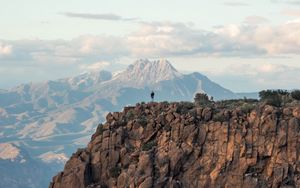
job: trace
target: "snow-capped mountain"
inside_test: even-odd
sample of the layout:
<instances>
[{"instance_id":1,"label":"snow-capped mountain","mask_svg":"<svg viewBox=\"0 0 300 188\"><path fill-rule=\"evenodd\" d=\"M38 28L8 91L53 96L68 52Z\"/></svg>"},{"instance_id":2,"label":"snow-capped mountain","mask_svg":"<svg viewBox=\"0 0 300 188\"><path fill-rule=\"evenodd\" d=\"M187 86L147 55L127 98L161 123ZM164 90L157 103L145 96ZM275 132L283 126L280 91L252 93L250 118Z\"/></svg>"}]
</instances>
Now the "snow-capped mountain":
<instances>
[{"instance_id":1,"label":"snow-capped mountain","mask_svg":"<svg viewBox=\"0 0 300 188\"><path fill-rule=\"evenodd\" d=\"M40 83L34 83L24 84L6 91L1 89L0 94L0 143L20 141L26 145L26 149L31 155L33 159L48 163L58 160L66 161L65 156L70 156L75 149L84 145L87 143L96 126L103 120L108 111L117 111L127 105L150 100L149 94L152 90L155 91L155 100L160 101L188 101L192 99L197 92L204 92L216 99L237 98L236 94L211 81L205 76L199 73L186 74L182 74L175 69L166 59L151 61L147 59L140 59L135 62L125 70L117 74L113 74L107 71L85 73L75 77L62 79Z\"/></svg>"},{"instance_id":2,"label":"snow-capped mountain","mask_svg":"<svg viewBox=\"0 0 300 188\"><path fill-rule=\"evenodd\" d=\"M61 79L54 81L49 81L42 83L34 83L24 84L10 90L0 92L0 135L5 135L6 138L15 139L23 139L28 138L36 140L40 140L49 139L54 136L57 138L61 135L77 134L77 139L92 132L96 124L101 121L107 111L119 110L125 105L135 104L136 102L149 101L149 94L153 89L156 94L156 100L161 101L191 100L196 92L204 92L213 97L217 100L227 98L236 98L235 94L229 90L224 88L208 79L207 77L199 73L185 74L180 73L166 60L151 61L147 59L140 59L123 71L113 76L110 72L106 71L87 73L71 78Z\"/></svg>"},{"instance_id":3,"label":"snow-capped mountain","mask_svg":"<svg viewBox=\"0 0 300 188\"><path fill-rule=\"evenodd\" d=\"M125 105L135 104L136 102L149 101L149 94L153 89L156 94L156 100L161 101L191 100L196 92L204 92L216 99L233 98L237 96L232 92L211 81L205 76L199 73L185 74L180 73L166 60L151 61L146 59L140 59L123 71L113 76L109 71L103 71L83 74L75 77L40 83L34 83L24 84L10 90L0 92L0 135L5 135L0 141L6 138L15 139L24 139L28 138L36 140L50 139L54 137L57 139L64 135L75 134L73 138L79 138L92 132L96 124L101 121L107 111L119 110ZM61 139L66 140L63 136Z\"/></svg>"},{"instance_id":4,"label":"snow-capped mountain","mask_svg":"<svg viewBox=\"0 0 300 188\"><path fill-rule=\"evenodd\" d=\"M163 59L155 61L150 61L147 59L139 59L141 60L137 60L134 64L128 66L127 70L123 72L122 72L115 77L115 80L118 80L128 85L130 84L135 87L143 87L152 85L157 83L161 81L170 80L177 78L182 77L182 74L177 71L167 60Z\"/></svg>"},{"instance_id":5,"label":"snow-capped mountain","mask_svg":"<svg viewBox=\"0 0 300 188\"><path fill-rule=\"evenodd\" d=\"M84 89L92 86L109 80L112 79L112 73L108 71L97 71L95 72L91 72L82 74L78 76L66 79L62 79L61 81L70 84L73 89Z\"/></svg>"}]
</instances>

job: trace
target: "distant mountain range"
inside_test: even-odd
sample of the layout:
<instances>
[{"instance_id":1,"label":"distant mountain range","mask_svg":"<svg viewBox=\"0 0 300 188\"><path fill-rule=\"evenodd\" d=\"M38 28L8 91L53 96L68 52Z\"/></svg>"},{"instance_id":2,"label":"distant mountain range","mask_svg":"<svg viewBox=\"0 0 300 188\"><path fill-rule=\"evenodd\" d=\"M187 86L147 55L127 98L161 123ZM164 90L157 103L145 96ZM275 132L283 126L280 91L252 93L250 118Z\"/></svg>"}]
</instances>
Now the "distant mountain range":
<instances>
[{"instance_id":1,"label":"distant mountain range","mask_svg":"<svg viewBox=\"0 0 300 188\"><path fill-rule=\"evenodd\" d=\"M46 186L49 182L49 176L53 175L61 165L49 164L39 161L41 160L32 159L29 153L23 149L16 145L11 143L0 143L0 175L1 179L0 183L0 187L3 188L9 187L10 188L35 188L48 187Z\"/></svg>"},{"instance_id":2,"label":"distant mountain range","mask_svg":"<svg viewBox=\"0 0 300 188\"><path fill-rule=\"evenodd\" d=\"M212 81L205 76L199 73L183 74L179 72L166 60L151 61L146 59L140 59L123 71L116 74L106 71L102 71L82 74L75 77L40 83L34 83L24 84L9 90L0 90L0 143L7 143L16 145L26 151L32 160L28 161L46 164L54 164L58 171L70 155L76 148L84 146L89 140L91 135L99 123L103 121L105 116L108 111L117 111L127 105L131 105L139 102L151 100L149 95L152 90L155 92L155 101L189 101L198 92L206 93L211 96L216 100L238 98L242 95L236 94ZM5 173L5 169L0 168L0 174ZM1 163L6 160L0 158ZM7 165L14 163L11 160ZM45 176L42 178L51 178L49 177Z\"/></svg>"}]
</instances>

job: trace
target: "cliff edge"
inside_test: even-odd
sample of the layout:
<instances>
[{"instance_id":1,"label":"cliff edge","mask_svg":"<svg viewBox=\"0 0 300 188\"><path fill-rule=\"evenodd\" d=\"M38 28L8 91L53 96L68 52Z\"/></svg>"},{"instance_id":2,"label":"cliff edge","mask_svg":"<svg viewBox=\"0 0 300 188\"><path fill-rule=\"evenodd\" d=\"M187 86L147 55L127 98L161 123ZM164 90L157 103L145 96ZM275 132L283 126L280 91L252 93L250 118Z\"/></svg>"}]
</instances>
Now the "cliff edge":
<instances>
[{"instance_id":1,"label":"cliff edge","mask_svg":"<svg viewBox=\"0 0 300 188\"><path fill-rule=\"evenodd\" d=\"M104 124L99 125L90 142L86 148L77 150L66 164L64 170L53 178L50 188L69 188L136 187L142 188L161 187L231 187L300 187L300 104L291 105L279 108L257 103L252 103L247 106L234 106L230 108L215 104L209 105L205 107L184 102L178 103L154 103L142 103L132 107L125 107L122 112L109 113Z\"/></svg>"}]
</instances>

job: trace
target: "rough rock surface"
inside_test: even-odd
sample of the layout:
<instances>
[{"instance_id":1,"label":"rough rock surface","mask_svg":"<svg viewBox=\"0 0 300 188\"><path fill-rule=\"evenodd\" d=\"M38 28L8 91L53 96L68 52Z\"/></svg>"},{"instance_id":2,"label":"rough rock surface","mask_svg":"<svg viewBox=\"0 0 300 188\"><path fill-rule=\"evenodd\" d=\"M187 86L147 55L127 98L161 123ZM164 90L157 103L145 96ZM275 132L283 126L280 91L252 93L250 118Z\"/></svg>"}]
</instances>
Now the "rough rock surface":
<instances>
[{"instance_id":1,"label":"rough rock surface","mask_svg":"<svg viewBox=\"0 0 300 188\"><path fill-rule=\"evenodd\" d=\"M134 107L127 107L121 112L108 113L105 124L99 125L87 148L79 149L66 164L63 172L54 177L50 188L72 188L133 187L145 188L158 187L226 187L230 188L235 187L251 188L256 187L300 187L300 106L294 106L279 108L269 106L259 105L249 113L245 112L239 108L231 109L218 109L206 107L197 107L190 103L150 103L148 104L138 104Z\"/></svg>"}]
</instances>

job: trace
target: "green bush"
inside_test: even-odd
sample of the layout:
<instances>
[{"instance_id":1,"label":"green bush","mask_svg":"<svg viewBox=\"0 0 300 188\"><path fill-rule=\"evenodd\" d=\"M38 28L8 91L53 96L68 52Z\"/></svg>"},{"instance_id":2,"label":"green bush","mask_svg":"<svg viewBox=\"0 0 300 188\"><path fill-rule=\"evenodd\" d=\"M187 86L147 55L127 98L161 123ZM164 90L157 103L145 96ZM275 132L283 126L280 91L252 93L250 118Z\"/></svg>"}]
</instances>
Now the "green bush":
<instances>
[{"instance_id":1,"label":"green bush","mask_svg":"<svg viewBox=\"0 0 300 188\"><path fill-rule=\"evenodd\" d=\"M218 114L214 114L212 120L216 122L223 122L227 121L226 117L222 114L220 113L216 113Z\"/></svg>"},{"instance_id":2,"label":"green bush","mask_svg":"<svg viewBox=\"0 0 300 188\"><path fill-rule=\"evenodd\" d=\"M185 101L181 102L180 101L179 106L182 106L180 107L185 108L189 110L193 108L194 108L194 104L191 102L183 102Z\"/></svg>"},{"instance_id":3,"label":"green bush","mask_svg":"<svg viewBox=\"0 0 300 188\"><path fill-rule=\"evenodd\" d=\"M286 90L264 90L259 92L259 96L261 99L262 100L267 100L271 98L274 98L278 96L280 97L284 96L288 96L289 94L290 93Z\"/></svg>"},{"instance_id":4,"label":"green bush","mask_svg":"<svg viewBox=\"0 0 300 188\"><path fill-rule=\"evenodd\" d=\"M300 90L295 90L291 92L291 97L296 100L300 100Z\"/></svg>"},{"instance_id":5,"label":"green bush","mask_svg":"<svg viewBox=\"0 0 300 188\"><path fill-rule=\"evenodd\" d=\"M217 105L217 107L221 108L225 108L232 109L240 106L245 103L243 99L231 99L229 100L223 100L216 103Z\"/></svg>"},{"instance_id":6,"label":"green bush","mask_svg":"<svg viewBox=\"0 0 300 188\"><path fill-rule=\"evenodd\" d=\"M195 104L198 105L206 105L210 103L211 101L209 99L208 95L204 93L197 93L194 98Z\"/></svg>"},{"instance_id":7,"label":"green bush","mask_svg":"<svg viewBox=\"0 0 300 188\"><path fill-rule=\"evenodd\" d=\"M165 101L161 102L161 103L166 106L170 104L169 103L168 101Z\"/></svg>"},{"instance_id":8,"label":"green bush","mask_svg":"<svg viewBox=\"0 0 300 188\"><path fill-rule=\"evenodd\" d=\"M187 114L190 110L194 108L194 104L190 102L180 102L177 107L177 108L176 112L182 114Z\"/></svg>"},{"instance_id":9,"label":"green bush","mask_svg":"<svg viewBox=\"0 0 300 188\"><path fill-rule=\"evenodd\" d=\"M127 112L126 116L125 116L127 120L130 120L134 119L134 112L133 114L132 110L131 110Z\"/></svg>"},{"instance_id":10,"label":"green bush","mask_svg":"<svg viewBox=\"0 0 300 188\"><path fill-rule=\"evenodd\" d=\"M277 107L280 107L282 103L282 99L278 96L274 96L273 98L269 98L265 100L266 104Z\"/></svg>"},{"instance_id":11,"label":"green bush","mask_svg":"<svg viewBox=\"0 0 300 188\"><path fill-rule=\"evenodd\" d=\"M276 107L280 107L283 101L283 98L287 98L289 95L289 93L285 90L264 90L260 92L259 91L259 96L261 100L262 101L269 105L276 106Z\"/></svg>"},{"instance_id":12,"label":"green bush","mask_svg":"<svg viewBox=\"0 0 300 188\"><path fill-rule=\"evenodd\" d=\"M150 150L158 144L154 141L152 141L150 142L144 143L142 146L142 151L149 151Z\"/></svg>"},{"instance_id":13,"label":"green bush","mask_svg":"<svg viewBox=\"0 0 300 188\"><path fill-rule=\"evenodd\" d=\"M98 133L101 135L102 135L105 130L106 129L104 129L102 124L99 124L96 131Z\"/></svg>"},{"instance_id":14,"label":"green bush","mask_svg":"<svg viewBox=\"0 0 300 188\"><path fill-rule=\"evenodd\" d=\"M144 127L148 126L147 125L147 120L146 116L142 116L137 120L139 124L140 124Z\"/></svg>"},{"instance_id":15,"label":"green bush","mask_svg":"<svg viewBox=\"0 0 300 188\"><path fill-rule=\"evenodd\" d=\"M120 175L121 171L121 168L117 166L115 167L113 167L109 170L110 174L111 177L116 178Z\"/></svg>"},{"instance_id":16,"label":"green bush","mask_svg":"<svg viewBox=\"0 0 300 188\"><path fill-rule=\"evenodd\" d=\"M246 113L250 113L251 111L255 109L255 105L253 104L244 103L241 107L242 112Z\"/></svg>"}]
</instances>

